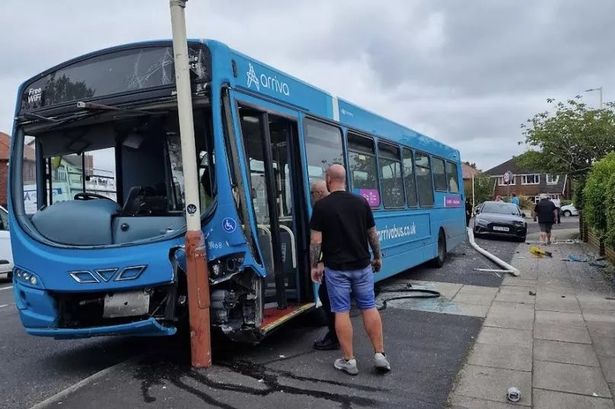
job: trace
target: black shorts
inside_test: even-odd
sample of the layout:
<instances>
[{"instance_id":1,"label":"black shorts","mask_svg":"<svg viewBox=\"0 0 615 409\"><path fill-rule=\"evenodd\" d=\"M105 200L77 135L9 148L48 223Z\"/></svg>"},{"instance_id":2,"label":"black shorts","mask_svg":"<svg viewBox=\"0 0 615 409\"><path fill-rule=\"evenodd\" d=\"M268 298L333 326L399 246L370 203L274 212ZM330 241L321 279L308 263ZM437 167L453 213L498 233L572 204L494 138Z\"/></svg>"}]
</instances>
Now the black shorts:
<instances>
[{"instance_id":1,"label":"black shorts","mask_svg":"<svg viewBox=\"0 0 615 409\"><path fill-rule=\"evenodd\" d=\"M544 233L551 233L553 223L551 222L547 223L539 223L540 231Z\"/></svg>"}]
</instances>

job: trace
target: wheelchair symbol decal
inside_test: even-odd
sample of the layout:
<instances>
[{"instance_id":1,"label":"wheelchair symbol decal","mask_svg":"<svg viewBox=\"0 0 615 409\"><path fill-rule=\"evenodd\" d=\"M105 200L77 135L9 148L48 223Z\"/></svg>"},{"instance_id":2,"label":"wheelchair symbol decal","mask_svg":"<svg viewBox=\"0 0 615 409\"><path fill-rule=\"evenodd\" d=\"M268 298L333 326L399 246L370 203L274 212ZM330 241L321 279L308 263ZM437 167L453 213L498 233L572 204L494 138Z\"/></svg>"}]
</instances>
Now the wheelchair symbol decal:
<instances>
[{"instance_id":1,"label":"wheelchair symbol decal","mask_svg":"<svg viewBox=\"0 0 615 409\"><path fill-rule=\"evenodd\" d=\"M233 218L227 217L223 219L222 224L223 230L228 233L232 233L236 230L237 226L237 223Z\"/></svg>"}]
</instances>

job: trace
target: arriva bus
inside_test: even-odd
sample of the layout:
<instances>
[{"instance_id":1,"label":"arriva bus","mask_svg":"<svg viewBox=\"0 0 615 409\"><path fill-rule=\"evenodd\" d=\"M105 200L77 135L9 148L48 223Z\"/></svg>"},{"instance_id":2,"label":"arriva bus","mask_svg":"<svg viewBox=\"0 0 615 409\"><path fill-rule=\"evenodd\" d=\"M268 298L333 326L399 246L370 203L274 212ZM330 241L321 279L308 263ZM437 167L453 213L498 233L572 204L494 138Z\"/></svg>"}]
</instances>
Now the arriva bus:
<instances>
[{"instance_id":1,"label":"arriva bus","mask_svg":"<svg viewBox=\"0 0 615 409\"><path fill-rule=\"evenodd\" d=\"M11 236L14 258L14 295L23 325L31 335L65 338L120 335L172 336L187 315L184 239L185 229L183 181L172 44L169 40L133 44L97 51L60 64L26 81L19 90L11 147L9 197ZM309 265L310 182L322 178L328 165L341 162L348 170L348 188L364 196L373 208L382 245L384 269L376 276L379 281L429 260L441 266L447 252L464 240L465 228L459 151L351 104L214 41L189 40L189 47L194 117L202 219L210 276L212 326L235 341L256 342L284 322L314 307Z\"/></svg>"}]
</instances>

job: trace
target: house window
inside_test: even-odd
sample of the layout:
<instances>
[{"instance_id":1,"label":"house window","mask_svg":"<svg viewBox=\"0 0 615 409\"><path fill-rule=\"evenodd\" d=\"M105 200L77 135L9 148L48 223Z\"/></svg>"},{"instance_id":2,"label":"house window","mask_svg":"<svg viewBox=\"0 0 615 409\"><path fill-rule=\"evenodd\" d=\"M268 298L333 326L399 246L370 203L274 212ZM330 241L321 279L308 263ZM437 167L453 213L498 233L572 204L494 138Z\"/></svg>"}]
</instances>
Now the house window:
<instances>
[{"instance_id":1,"label":"house window","mask_svg":"<svg viewBox=\"0 0 615 409\"><path fill-rule=\"evenodd\" d=\"M509 184L508 184L504 182L504 178L503 176L499 176L498 179L498 186L508 186ZM510 181L510 185L517 185L516 184L516 176L517 175L513 176L511 181Z\"/></svg>"},{"instance_id":2,"label":"house window","mask_svg":"<svg viewBox=\"0 0 615 409\"><path fill-rule=\"evenodd\" d=\"M522 185L536 185L540 183L540 174L525 174L527 175L522 175Z\"/></svg>"},{"instance_id":3,"label":"house window","mask_svg":"<svg viewBox=\"0 0 615 409\"><path fill-rule=\"evenodd\" d=\"M554 175L546 174L546 183L549 185L554 185L558 183L559 181L559 175Z\"/></svg>"}]
</instances>

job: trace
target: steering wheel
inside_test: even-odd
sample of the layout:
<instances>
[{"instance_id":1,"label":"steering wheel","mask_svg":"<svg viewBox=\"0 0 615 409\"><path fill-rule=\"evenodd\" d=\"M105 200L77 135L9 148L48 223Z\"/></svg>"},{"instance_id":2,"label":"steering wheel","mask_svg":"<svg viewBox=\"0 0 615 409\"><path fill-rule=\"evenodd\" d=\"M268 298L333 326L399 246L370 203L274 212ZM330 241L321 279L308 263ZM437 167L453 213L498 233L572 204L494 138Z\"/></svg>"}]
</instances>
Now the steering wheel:
<instances>
[{"instance_id":1,"label":"steering wheel","mask_svg":"<svg viewBox=\"0 0 615 409\"><path fill-rule=\"evenodd\" d=\"M74 195L74 200L84 200L101 199L105 199L113 201L113 199L111 199L105 196L99 194L88 192L80 192Z\"/></svg>"}]
</instances>

